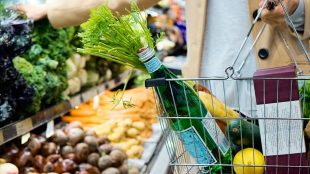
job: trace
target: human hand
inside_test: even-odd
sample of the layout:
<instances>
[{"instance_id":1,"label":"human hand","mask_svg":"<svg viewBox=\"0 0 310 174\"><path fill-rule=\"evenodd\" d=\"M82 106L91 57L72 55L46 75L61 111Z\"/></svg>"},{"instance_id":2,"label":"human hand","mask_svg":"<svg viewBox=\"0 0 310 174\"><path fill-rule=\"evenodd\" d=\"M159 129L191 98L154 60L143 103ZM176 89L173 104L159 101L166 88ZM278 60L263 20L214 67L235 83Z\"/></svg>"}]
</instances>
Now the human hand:
<instances>
[{"instance_id":1,"label":"human hand","mask_svg":"<svg viewBox=\"0 0 310 174\"><path fill-rule=\"evenodd\" d=\"M35 5L33 4L19 4L11 7L10 8L14 9L21 12L25 13L25 15L29 18L34 20L35 21L45 18L47 15L47 8L46 4Z\"/></svg>"},{"instance_id":2,"label":"human hand","mask_svg":"<svg viewBox=\"0 0 310 174\"><path fill-rule=\"evenodd\" d=\"M278 0L274 0L274 2L278 5L273 9L269 10L265 8L263 10L261 14L261 18L264 22L274 26L281 25L285 24L285 12L284 12L282 7L279 3ZM286 8L290 16L291 15L295 12L299 4L299 0L281 0L283 4ZM260 8L263 5L264 1L265 0L261 0L259 4Z\"/></svg>"}]
</instances>

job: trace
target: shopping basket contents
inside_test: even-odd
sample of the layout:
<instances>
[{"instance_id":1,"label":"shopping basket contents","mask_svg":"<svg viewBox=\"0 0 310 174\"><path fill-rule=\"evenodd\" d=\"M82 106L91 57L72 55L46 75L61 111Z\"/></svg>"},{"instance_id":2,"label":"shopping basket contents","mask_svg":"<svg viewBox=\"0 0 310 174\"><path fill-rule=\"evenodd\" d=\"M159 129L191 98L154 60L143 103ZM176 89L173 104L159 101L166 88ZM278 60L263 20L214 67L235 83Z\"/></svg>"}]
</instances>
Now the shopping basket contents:
<instances>
[{"instance_id":1,"label":"shopping basket contents","mask_svg":"<svg viewBox=\"0 0 310 174\"><path fill-rule=\"evenodd\" d=\"M305 156L305 141L303 135L304 118L300 117L302 112L295 110L300 107L304 109L303 101L291 96L298 95L297 80L295 76L290 76L286 79L250 78L237 78L233 77L234 70L233 65L226 70L227 77L219 78L203 78L183 79L176 76L161 63L154 50L154 40L147 29L144 16L133 2L131 11L127 17L116 16L105 6L93 10L88 21L82 25L83 30L80 34L84 48L79 49L80 52L108 59L147 72L152 78L146 82L146 87L153 87L157 107L160 114L159 120L162 126L172 170L177 173L267 173L274 173L287 171L283 173L308 173L308 165ZM279 93L287 86L291 87L289 91L285 91L286 100L290 105L282 106ZM246 38L246 42L267 1L260 9ZM234 84L237 88L229 92L235 94L228 97L226 95L228 83ZM263 98L264 103L257 102L258 106L252 105L252 101L256 102L254 97ZM264 107L272 102L277 107L272 107L272 114L268 115L270 107ZM264 97L273 94L275 101L270 102ZM233 63L235 64L244 46L244 42ZM267 86L271 79L276 84L275 88ZM269 158L269 149L273 149L273 158ZM256 80L260 80L261 87L257 90ZM205 86L209 90L199 90L204 88L200 86ZM285 117L292 114L296 117ZM217 84L215 89L210 86ZM297 147L291 152L293 146ZM295 74L295 69L291 72Z\"/></svg>"}]
</instances>

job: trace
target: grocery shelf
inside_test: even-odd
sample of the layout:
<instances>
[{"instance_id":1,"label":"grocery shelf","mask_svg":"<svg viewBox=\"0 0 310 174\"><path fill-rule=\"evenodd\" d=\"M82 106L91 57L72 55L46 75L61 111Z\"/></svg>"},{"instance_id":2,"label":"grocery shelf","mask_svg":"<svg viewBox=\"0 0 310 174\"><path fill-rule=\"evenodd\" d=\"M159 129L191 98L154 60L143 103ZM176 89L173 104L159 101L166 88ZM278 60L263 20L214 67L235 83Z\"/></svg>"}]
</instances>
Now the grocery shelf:
<instances>
[{"instance_id":1,"label":"grocery shelf","mask_svg":"<svg viewBox=\"0 0 310 174\"><path fill-rule=\"evenodd\" d=\"M47 123L52 120L66 113L71 109L87 101L106 90L112 89L119 86L124 83L127 79L131 71L125 71L116 78L113 79L91 88L72 97L68 100L66 100L49 108L39 112L32 116L16 122L12 123L0 128L0 145L1 145L17 137L21 136L42 125ZM139 72L134 72L132 76L133 77Z\"/></svg>"}]
</instances>

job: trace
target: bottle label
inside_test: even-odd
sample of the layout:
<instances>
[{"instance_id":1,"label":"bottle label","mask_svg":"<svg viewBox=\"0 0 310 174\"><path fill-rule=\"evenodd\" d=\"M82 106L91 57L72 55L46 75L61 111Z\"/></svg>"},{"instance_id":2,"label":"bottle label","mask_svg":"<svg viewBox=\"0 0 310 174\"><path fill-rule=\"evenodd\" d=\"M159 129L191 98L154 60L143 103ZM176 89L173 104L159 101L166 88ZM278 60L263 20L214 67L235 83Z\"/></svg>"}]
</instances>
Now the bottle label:
<instances>
[{"instance_id":1,"label":"bottle label","mask_svg":"<svg viewBox=\"0 0 310 174\"><path fill-rule=\"evenodd\" d=\"M291 154L306 153L304 134L303 129L303 124L299 100L284 102L264 104L257 105L257 114L259 118L272 118L270 119L259 119L259 124L260 132L262 143L263 154L266 156L284 155Z\"/></svg>"},{"instance_id":2,"label":"bottle label","mask_svg":"<svg viewBox=\"0 0 310 174\"><path fill-rule=\"evenodd\" d=\"M215 120L210 113L208 113L205 118L207 118L202 120L202 123L207 131L214 142L218 147L223 156L225 156L228 151L230 147L229 142L222 131L221 130L217 124Z\"/></svg>"},{"instance_id":3,"label":"bottle label","mask_svg":"<svg viewBox=\"0 0 310 174\"><path fill-rule=\"evenodd\" d=\"M189 127L191 128L185 129L186 130L176 132L176 133L178 137L181 141L187 151L194 160L199 164L214 164L218 161L216 159L198 134L195 128L193 127Z\"/></svg>"},{"instance_id":4,"label":"bottle label","mask_svg":"<svg viewBox=\"0 0 310 174\"><path fill-rule=\"evenodd\" d=\"M161 65L161 61L155 56L154 57L145 63L144 63L149 73L152 73L158 70L159 69Z\"/></svg>"}]
</instances>

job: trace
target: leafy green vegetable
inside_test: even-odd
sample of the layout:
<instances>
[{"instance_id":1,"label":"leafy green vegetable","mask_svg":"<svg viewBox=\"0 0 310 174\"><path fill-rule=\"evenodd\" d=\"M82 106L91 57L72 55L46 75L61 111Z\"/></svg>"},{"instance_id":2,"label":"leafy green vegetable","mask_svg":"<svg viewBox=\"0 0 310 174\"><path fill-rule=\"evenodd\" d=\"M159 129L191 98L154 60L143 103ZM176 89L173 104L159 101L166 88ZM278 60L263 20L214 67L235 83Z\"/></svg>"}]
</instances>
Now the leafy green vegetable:
<instances>
[{"instance_id":1,"label":"leafy green vegetable","mask_svg":"<svg viewBox=\"0 0 310 174\"><path fill-rule=\"evenodd\" d=\"M305 80L297 82L299 83L299 94L300 98L301 108L303 112L303 114L305 118L309 118L310 116L310 81L308 80Z\"/></svg>"},{"instance_id":2,"label":"leafy green vegetable","mask_svg":"<svg viewBox=\"0 0 310 174\"><path fill-rule=\"evenodd\" d=\"M75 30L73 27L64 29L54 29L51 25L47 19L35 23L33 32L32 39L33 44L29 51L28 51L22 56L34 66L40 68L45 72L44 83L44 87L45 93L42 97L42 101L43 106L48 106L56 103L64 99L67 96L63 96L63 92L67 89L68 85L67 68L66 60L72 55L73 49L70 43L73 38L74 38Z\"/></svg>"},{"instance_id":3,"label":"leafy green vegetable","mask_svg":"<svg viewBox=\"0 0 310 174\"><path fill-rule=\"evenodd\" d=\"M33 97L33 101L31 105L27 108L27 112L32 113L34 113L40 110L41 106L41 100L46 93L45 84L45 78L46 72L39 66L35 66L33 65L25 59L20 57L13 58L13 62L14 66L20 74L24 77L28 84L32 85L34 87L35 91L35 96Z\"/></svg>"},{"instance_id":4,"label":"leafy green vegetable","mask_svg":"<svg viewBox=\"0 0 310 174\"><path fill-rule=\"evenodd\" d=\"M83 48L78 49L79 52L105 58L112 61L145 71L146 71L144 64L140 61L137 54L141 48L147 47L154 48L154 41L148 28L147 27L147 23L145 19L135 3L131 3L131 9L130 14L126 16L121 16L118 14L114 15L109 8L105 5L92 10L90 15L90 19L85 23L81 25L83 31L78 35L82 38Z\"/></svg>"}]
</instances>

